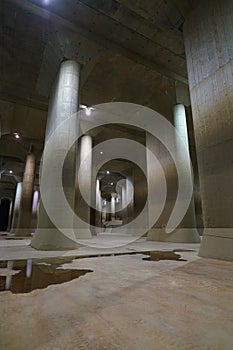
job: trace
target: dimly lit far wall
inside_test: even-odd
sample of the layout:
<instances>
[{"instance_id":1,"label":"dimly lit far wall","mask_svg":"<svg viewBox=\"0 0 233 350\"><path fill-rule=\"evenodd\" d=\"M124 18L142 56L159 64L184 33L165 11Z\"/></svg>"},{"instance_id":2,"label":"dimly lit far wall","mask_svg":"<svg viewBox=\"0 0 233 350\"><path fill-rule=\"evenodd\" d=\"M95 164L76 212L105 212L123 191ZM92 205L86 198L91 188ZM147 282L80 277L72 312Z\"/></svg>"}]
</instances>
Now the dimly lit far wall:
<instances>
[{"instance_id":1,"label":"dimly lit far wall","mask_svg":"<svg viewBox=\"0 0 233 350\"><path fill-rule=\"evenodd\" d=\"M214 0L209 0L202 3L190 16L186 21L184 27L185 46L193 116L194 120L194 127L201 189L204 224L205 228L200 250L200 256L232 260L233 256L233 217L232 213L233 201L233 87L233 24L232 20L233 8L233 2L229 0L218 1Z\"/></svg>"}]
</instances>

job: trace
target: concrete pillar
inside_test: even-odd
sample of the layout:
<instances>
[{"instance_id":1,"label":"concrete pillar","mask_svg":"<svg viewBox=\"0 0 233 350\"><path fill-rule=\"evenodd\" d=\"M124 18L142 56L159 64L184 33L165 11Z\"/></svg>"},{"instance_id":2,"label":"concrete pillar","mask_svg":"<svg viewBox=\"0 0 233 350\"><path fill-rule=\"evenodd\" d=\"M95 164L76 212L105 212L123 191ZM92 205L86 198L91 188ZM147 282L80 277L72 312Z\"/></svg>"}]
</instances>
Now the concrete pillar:
<instances>
[{"instance_id":1,"label":"concrete pillar","mask_svg":"<svg viewBox=\"0 0 233 350\"><path fill-rule=\"evenodd\" d=\"M127 222L133 220L134 212L134 180L133 176L127 176L126 183L126 197L127 203L131 197L133 197L132 198L127 207ZM133 194L132 192L133 190Z\"/></svg>"},{"instance_id":2,"label":"concrete pillar","mask_svg":"<svg viewBox=\"0 0 233 350\"><path fill-rule=\"evenodd\" d=\"M18 236L31 236L31 225L32 206L33 194L34 182L36 162L36 158L34 154L33 153L29 153L26 158L26 162L24 175L23 180L22 191L20 204L19 215L18 223L15 235Z\"/></svg>"},{"instance_id":3,"label":"concrete pillar","mask_svg":"<svg viewBox=\"0 0 233 350\"><path fill-rule=\"evenodd\" d=\"M88 203L92 204L92 143L92 139L89 135L85 135L81 137L79 149L79 162L77 166L76 174L75 191L75 212L82 220L90 225L91 215L91 209ZM90 228L84 227L75 228L75 233L77 238L87 239L92 236ZM80 188L83 190L81 194Z\"/></svg>"},{"instance_id":4,"label":"concrete pillar","mask_svg":"<svg viewBox=\"0 0 233 350\"><path fill-rule=\"evenodd\" d=\"M60 231L51 221L43 205L42 199L40 202L38 221L38 227L33 238L31 243L32 247L41 250L52 250L73 249L79 247L74 236L71 232L70 228L64 227L67 225L67 220L73 222L73 217L63 217L63 209L64 205L57 200L57 183L55 183L53 178L58 163L60 167L61 160L64 152L68 151L68 140L73 138L79 130L73 128L69 128L69 123L64 123L71 116L78 111L78 105L80 69L79 64L71 60L62 61L50 98L47 123L46 129L45 144L47 144L54 130L63 123L63 128L56 133L56 139L54 140L53 149L51 152L51 159L53 166L45 171L42 165L42 172L41 177L45 180L48 187L47 199L49 202L50 209L54 215L60 215L60 223L65 225L60 228L66 230L67 235ZM75 151L75 147L71 147L69 151L63 166L63 189L67 199L72 209L74 209L75 181L76 160Z\"/></svg>"},{"instance_id":5,"label":"concrete pillar","mask_svg":"<svg viewBox=\"0 0 233 350\"><path fill-rule=\"evenodd\" d=\"M189 153L189 143L187 125L185 108L183 104L180 103L175 105L173 113L174 117L174 125L176 129L177 134L175 135L176 139L175 140L175 144L177 151L177 153L182 161L184 167L188 170L191 175L192 173L191 163L186 161L186 157L183 157L184 150L182 149L185 148ZM172 233L171 238L172 241L177 242L197 243L200 242L200 237L196 227L195 207L194 202L194 198L193 196L189 207L183 219L176 230ZM179 142L182 140L183 143Z\"/></svg>"},{"instance_id":6,"label":"concrete pillar","mask_svg":"<svg viewBox=\"0 0 233 350\"><path fill-rule=\"evenodd\" d=\"M37 190L35 190L33 195L32 210L31 228L31 231L34 232L35 232L35 230L37 226L37 219L39 199L39 191Z\"/></svg>"},{"instance_id":7,"label":"concrete pillar","mask_svg":"<svg viewBox=\"0 0 233 350\"><path fill-rule=\"evenodd\" d=\"M21 198L22 192L22 187L23 183L22 182L18 182L16 188L15 198L14 200L13 217L12 222L11 233L15 233L15 231L18 225L19 211Z\"/></svg>"},{"instance_id":8,"label":"concrete pillar","mask_svg":"<svg viewBox=\"0 0 233 350\"><path fill-rule=\"evenodd\" d=\"M117 194L113 193L111 195L111 221L114 221L115 219L115 199L116 195Z\"/></svg>"},{"instance_id":9,"label":"concrete pillar","mask_svg":"<svg viewBox=\"0 0 233 350\"><path fill-rule=\"evenodd\" d=\"M9 215L8 224L7 231L10 232L12 223L12 218L13 206L13 202L11 199L10 204Z\"/></svg>"},{"instance_id":10,"label":"concrete pillar","mask_svg":"<svg viewBox=\"0 0 233 350\"><path fill-rule=\"evenodd\" d=\"M128 222L127 209L127 204L126 187L126 182L122 184L121 191L121 196L122 212L122 216L123 224L126 224Z\"/></svg>"},{"instance_id":11,"label":"concrete pillar","mask_svg":"<svg viewBox=\"0 0 233 350\"><path fill-rule=\"evenodd\" d=\"M106 202L106 221L111 221L111 202L107 201Z\"/></svg>"},{"instance_id":12,"label":"concrete pillar","mask_svg":"<svg viewBox=\"0 0 233 350\"><path fill-rule=\"evenodd\" d=\"M98 179L96 179L96 198L95 200L96 204L95 219L96 233L102 231L101 228L101 221L102 203L100 187L100 180ZM96 228L99 227L99 229Z\"/></svg>"},{"instance_id":13,"label":"concrete pillar","mask_svg":"<svg viewBox=\"0 0 233 350\"><path fill-rule=\"evenodd\" d=\"M150 134L147 134L146 139L147 149L152 151L155 155L162 167L162 170L165 176L167 188L165 202L162 212L160 216L148 233L147 240L171 242L178 242L191 243L199 242L200 239L197 231L190 227L191 223L194 224L195 220L192 209L188 210L188 214L177 229L168 234L164 231L168 222L176 201L178 190L178 182L176 170L174 162L168 150L154 137ZM154 161L152 155L148 150L147 155L147 171L148 193L155 193L156 197L156 202L149 198L148 203L149 220L152 217L154 212L155 214L164 201L164 194L158 190L161 188L161 177L160 170ZM182 146L180 152L177 150L180 156L180 160L182 160ZM183 164L184 168L191 165ZM174 138L174 147L176 147L176 141Z\"/></svg>"},{"instance_id":14,"label":"concrete pillar","mask_svg":"<svg viewBox=\"0 0 233 350\"><path fill-rule=\"evenodd\" d=\"M233 217L232 213L233 195L233 160L232 156L233 142L233 88L233 78L232 74L233 68L233 38L232 34L233 30L232 14L233 10L233 2L229 0L218 1L214 0L206 0L191 13L184 26L185 49L186 53L192 111L194 122L194 129L197 153L204 224L204 233L200 248L199 255L203 257L233 260Z\"/></svg>"},{"instance_id":15,"label":"concrete pillar","mask_svg":"<svg viewBox=\"0 0 233 350\"><path fill-rule=\"evenodd\" d=\"M107 218L106 212L107 210L107 204L105 203L106 204L102 206L102 222L105 222Z\"/></svg>"}]
</instances>

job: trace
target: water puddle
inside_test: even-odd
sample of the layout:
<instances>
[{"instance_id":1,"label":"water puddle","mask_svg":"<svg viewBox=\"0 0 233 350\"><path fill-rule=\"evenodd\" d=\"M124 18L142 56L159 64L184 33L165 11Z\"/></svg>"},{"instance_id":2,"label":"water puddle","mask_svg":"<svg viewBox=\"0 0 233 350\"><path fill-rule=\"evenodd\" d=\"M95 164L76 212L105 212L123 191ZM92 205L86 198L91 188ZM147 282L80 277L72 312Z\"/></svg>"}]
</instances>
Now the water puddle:
<instances>
[{"instance_id":1,"label":"water puddle","mask_svg":"<svg viewBox=\"0 0 233 350\"><path fill-rule=\"evenodd\" d=\"M155 251L143 252L142 254L146 255L150 255L149 256L142 259L142 260L149 261L156 261L165 260L182 261L188 261L184 259L182 259L180 254L176 254L177 250L173 251ZM177 251L181 251L183 250L179 250Z\"/></svg>"},{"instance_id":2,"label":"water puddle","mask_svg":"<svg viewBox=\"0 0 233 350\"><path fill-rule=\"evenodd\" d=\"M74 259L53 259L39 260L29 259L27 260L20 260L14 261L0 262L0 291L4 291L8 290L15 294L20 293L28 293L36 289L44 289L50 285L57 284L61 284L78 278L88 273L93 272L93 270L83 269L71 269L61 266L65 263L70 263Z\"/></svg>"},{"instance_id":3,"label":"water puddle","mask_svg":"<svg viewBox=\"0 0 233 350\"><path fill-rule=\"evenodd\" d=\"M61 284L78 278L85 275L87 273L93 272L93 270L87 269L83 269L69 268L63 265L67 263L72 263L73 260L87 258L106 257L130 255L147 255L141 260L150 261L170 260L181 261L188 261L181 258L181 255L176 252L191 252L194 250L187 250L178 249L171 251L136 251L109 253L96 254L85 256L80 256L65 258L27 259L29 260L0 261L0 292L8 290L15 294L20 293L28 293L36 289L43 289L54 284Z\"/></svg>"}]
</instances>

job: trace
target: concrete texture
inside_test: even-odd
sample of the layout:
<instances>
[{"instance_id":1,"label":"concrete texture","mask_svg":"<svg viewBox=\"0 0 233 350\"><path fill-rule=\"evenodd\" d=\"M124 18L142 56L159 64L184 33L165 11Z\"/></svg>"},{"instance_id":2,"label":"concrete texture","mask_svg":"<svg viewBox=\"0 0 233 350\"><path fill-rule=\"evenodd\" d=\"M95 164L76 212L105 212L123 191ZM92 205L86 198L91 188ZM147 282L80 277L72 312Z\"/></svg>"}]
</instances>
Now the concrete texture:
<instances>
[{"instance_id":1,"label":"concrete texture","mask_svg":"<svg viewBox=\"0 0 233 350\"><path fill-rule=\"evenodd\" d=\"M233 142L233 120L232 115L233 111L232 94L233 89L232 80L233 62L232 39L232 23L231 16L233 9L232 0L222 1L207 1L194 12L190 16L186 22L184 28L185 45L192 107L200 181L200 186L202 199L203 217L205 230L200 251L201 256L233 260L233 218L232 214L233 192L233 160L232 156Z\"/></svg>"},{"instance_id":2,"label":"concrete texture","mask_svg":"<svg viewBox=\"0 0 233 350\"><path fill-rule=\"evenodd\" d=\"M17 226L15 233L16 236L31 236L31 225L32 207L33 197L34 181L35 175L36 159L35 154L29 153L26 158L25 170L23 180L21 196L20 201L19 212Z\"/></svg>"},{"instance_id":3,"label":"concrete texture","mask_svg":"<svg viewBox=\"0 0 233 350\"><path fill-rule=\"evenodd\" d=\"M46 194L49 202L49 206L55 215L59 215L61 219L61 227L68 229L74 217L64 217L62 204L57 197L59 185L54 179L54 174L58 172L58 168L64 152L68 152L63 167L63 189L71 208L74 208L75 190L75 180L76 160L75 147L73 146L69 149L67 141L78 132L78 126L71 129L67 122L56 134L52 145L43 156L42 160L49 158L46 167L42 165L41 179L47 187ZM57 76L51 96L46 129L45 143L49 144L50 139L54 132L61 124L78 111L79 81L80 68L79 64L71 60L67 60L62 62L60 69ZM63 235L50 219L43 205L43 201L41 199L39 210L38 223L38 227L31 243L33 247L38 249L51 250L55 247L62 250L65 246L69 249L77 247L75 241L75 237L71 238Z\"/></svg>"},{"instance_id":4,"label":"concrete texture","mask_svg":"<svg viewBox=\"0 0 233 350\"><path fill-rule=\"evenodd\" d=\"M70 263L64 264L61 268L92 270L94 271L71 281L58 285L50 285L46 289L36 290L26 294L13 294L9 291L1 292L1 348L9 350L25 350L78 349L113 350L117 349L132 350L188 349L205 350L231 350L233 345L233 331L232 322L233 316L232 289L233 285L232 274L232 264L228 262L197 258L197 251L188 251L179 253L185 261L171 261L167 260L153 261L142 260L146 255L129 255L121 256L77 259ZM175 244L166 245L166 250L170 250Z\"/></svg>"},{"instance_id":5,"label":"concrete texture","mask_svg":"<svg viewBox=\"0 0 233 350\"><path fill-rule=\"evenodd\" d=\"M16 186L16 189L14 203L13 213L12 224L11 232L14 233L17 228L19 215L20 203L22 191L22 182L18 182Z\"/></svg>"},{"instance_id":6,"label":"concrete texture","mask_svg":"<svg viewBox=\"0 0 233 350\"><path fill-rule=\"evenodd\" d=\"M76 214L83 220L85 224L82 228L82 233L80 234L80 227L74 227L76 237L85 239L91 237L90 223L91 209L91 199L92 191L95 191L92 187L92 138L87 135L82 135L79 145L76 169L75 192L75 205L74 210Z\"/></svg>"},{"instance_id":7,"label":"concrete texture","mask_svg":"<svg viewBox=\"0 0 233 350\"><path fill-rule=\"evenodd\" d=\"M172 232L168 234L165 232L165 228L176 200L179 187L179 184L177 180L177 174L173 159L163 145L151 135L147 132L147 148L155 153L157 158L162 166L166 180L167 188L165 204L161 214L154 226L149 231L146 238L150 241L177 242L200 243L200 238L196 226L194 206L193 199L184 217L176 229ZM182 165L183 169L191 174L191 170L190 165L183 156L183 151L182 147L188 147L187 126L185 121L184 106L178 104L174 109L175 118L176 123L175 124L178 133L185 145L180 145L179 139L177 140L178 136L174 134L174 150L176 147L178 158ZM160 202L163 203L164 200L163 195L159 195L161 176L149 152L147 152L147 169L148 193L156 193L156 200L153 205L154 198L149 198L149 217L153 215L156 211ZM181 115L179 115L180 110L177 107L181 106Z\"/></svg>"}]
</instances>

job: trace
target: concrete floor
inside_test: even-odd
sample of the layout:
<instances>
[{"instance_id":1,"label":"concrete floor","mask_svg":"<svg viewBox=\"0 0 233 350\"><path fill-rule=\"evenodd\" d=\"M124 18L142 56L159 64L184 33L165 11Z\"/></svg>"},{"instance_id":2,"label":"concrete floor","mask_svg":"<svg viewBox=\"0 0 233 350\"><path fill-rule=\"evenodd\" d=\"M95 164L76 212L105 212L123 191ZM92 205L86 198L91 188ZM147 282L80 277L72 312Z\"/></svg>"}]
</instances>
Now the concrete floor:
<instances>
[{"instance_id":1,"label":"concrete floor","mask_svg":"<svg viewBox=\"0 0 233 350\"><path fill-rule=\"evenodd\" d=\"M198 245L148 242L142 239L128 246L110 250L97 250L84 247L74 252L38 252L27 246L28 241L0 241L1 260L29 258L45 258L49 256L73 256L98 255L98 253L128 253L152 250L169 251L176 249L186 249L190 251L178 252L185 261L162 260L158 261L146 261L142 259L147 257L143 254L81 258L62 265L63 269L89 269L93 271L66 283L51 285L44 289L36 290L26 294L14 294L9 291L0 292L0 312L1 318L0 348L6 350L57 349L67 350L71 349L110 350L116 349L129 350L194 349L229 350L233 348L233 283L232 262L197 258Z\"/></svg>"}]
</instances>

